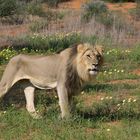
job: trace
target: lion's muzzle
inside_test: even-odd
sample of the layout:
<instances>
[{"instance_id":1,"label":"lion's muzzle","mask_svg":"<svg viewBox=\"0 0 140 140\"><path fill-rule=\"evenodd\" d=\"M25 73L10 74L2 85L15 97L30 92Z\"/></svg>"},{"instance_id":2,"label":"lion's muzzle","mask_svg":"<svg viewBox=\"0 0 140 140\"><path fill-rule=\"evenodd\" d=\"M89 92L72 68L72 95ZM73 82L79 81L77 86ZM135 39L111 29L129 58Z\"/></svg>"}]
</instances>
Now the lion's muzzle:
<instances>
[{"instance_id":1,"label":"lion's muzzle","mask_svg":"<svg viewBox=\"0 0 140 140\"><path fill-rule=\"evenodd\" d=\"M97 66L95 67L94 65L93 67L88 69L89 74L92 75L96 75L97 74L99 70Z\"/></svg>"}]
</instances>

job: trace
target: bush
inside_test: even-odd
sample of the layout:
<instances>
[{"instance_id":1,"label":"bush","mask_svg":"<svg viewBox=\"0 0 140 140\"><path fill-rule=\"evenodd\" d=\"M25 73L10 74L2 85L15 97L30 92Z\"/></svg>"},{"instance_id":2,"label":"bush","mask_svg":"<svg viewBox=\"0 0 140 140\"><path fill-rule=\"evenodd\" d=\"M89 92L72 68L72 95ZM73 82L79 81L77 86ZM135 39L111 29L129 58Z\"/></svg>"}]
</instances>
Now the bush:
<instances>
[{"instance_id":1,"label":"bush","mask_svg":"<svg viewBox=\"0 0 140 140\"><path fill-rule=\"evenodd\" d=\"M40 35L36 33L34 33L34 35L23 36L19 36L19 38L11 38L11 40L13 48L17 50L21 50L23 48L27 48L28 52L34 51L38 50L45 53L52 52L57 52L68 47L73 44L76 44L81 42L81 35L78 33L76 32L72 32L70 33L65 34L61 33L57 34L48 36L46 35Z\"/></svg>"},{"instance_id":2,"label":"bush","mask_svg":"<svg viewBox=\"0 0 140 140\"><path fill-rule=\"evenodd\" d=\"M100 16L108 12L108 9L106 5L103 1L95 0L91 0L89 1L83 5L83 9L84 9L82 17L82 20L87 21L88 21L94 16Z\"/></svg>"},{"instance_id":3,"label":"bush","mask_svg":"<svg viewBox=\"0 0 140 140\"><path fill-rule=\"evenodd\" d=\"M28 47L29 50L37 50L35 49L44 50L46 52L57 52L68 47L72 44L79 43L81 40L80 35L78 33L74 32L75 33L71 32L73 33L63 34L62 33L58 34L49 36L39 36L38 34L34 34L34 36L30 36L26 37L26 39L25 40L29 43L27 44L31 44Z\"/></svg>"},{"instance_id":4,"label":"bush","mask_svg":"<svg viewBox=\"0 0 140 140\"><path fill-rule=\"evenodd\" d=\"M130 55L131 61L132 59L135 63L136 62L140 64L140 44L136 45L136 46L133 50Z\"/></svg>"},{"instance_id":5,"label":"bush","mask_svg":"<svg viewBox=\"0 0 140 140\"><path fill-rule=\"evenodd\" d=\"M25 5L26 4L21 1L15 0L0 0L0 17L2 17L1 20L1 22L5 24L5 23L12 24L19 24L23 23L24 17Z\"/></svg>"},{"instance_id":6,"label":"bush","mask_svg":"<svg viewBox=\"0 0 140 140\"><path fill-rule=\"evenodd\" d=\"M47 26L48 28L48 21L44 20L40 21L36 21L32 23L29 27L32 32L39 32L41 30L46 28Z\"/></svg>"},{"instance_id":7,"label":"bush","mask_svg":"<svg viewBox=\"0 0 140 140\"><path fill-rule=\"evenodd\" d=\"M133 18L137 20L140 20L140 1L138 0L136 0L137 4L136 8L130 10L130 13Z\"/></svg>"},{"instance_id":8,"label":"bush","mask_svg":"<svg viewBox=\"0 0 140 140\"><path fill-rule=\"evenodd\" d=\"M45 12L44 12L42 7L40 3L37 3L33 2L32 4L32 2L28 4L27 7L27 13L33 15L35 15L42 16L42 17L46 15Z\"/></svg>"},{"instance_id":9,"label":"bush","mask_svg":"<svg viewBox=\"0 0 140 140\"><path fill-rule=\"evenodd\" d=\"M1 51L0 52L0 64L7 62L9 59L18 54L17 53L15 50L8 48L6 49L5 49Z\"/></svg>"},{"instance_id":10,"label":"bush","mask_svg":"<svg viewBox=\"0 0 140 140\"><path fill-rule=\"evenodd\" d=\"M104 25L105 25L106 29L107 28L115 27L118 30L125 28L126 28L126 24L125 21L122 16L115 13L110 12L107 7L105 3L103 1L95 0L96 1L92 0L88 2L83 6L84 10L83 14L81 18L82 18L82 21L87 22L88 22L94 17L96 21Z\"/></svg>"},{"instance_id":11,"label":"bush","mask_svg":"<svg viewBox=\"0 0 140 140\"><path fill-rule=\"evenodd\" d=\"M2 17L9 16L13 15L17 13L18 5L16 0L0 0L0 16Z\"/></svg>"}]
</instances>

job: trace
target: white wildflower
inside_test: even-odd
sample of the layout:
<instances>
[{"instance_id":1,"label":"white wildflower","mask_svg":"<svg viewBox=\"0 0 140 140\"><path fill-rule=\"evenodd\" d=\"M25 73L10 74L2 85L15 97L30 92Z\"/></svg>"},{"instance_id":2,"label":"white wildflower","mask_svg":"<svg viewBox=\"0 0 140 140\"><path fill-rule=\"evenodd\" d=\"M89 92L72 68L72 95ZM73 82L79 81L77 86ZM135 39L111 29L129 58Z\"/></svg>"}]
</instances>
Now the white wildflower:
<instances>
[{"instance_id":1,"label":"white wildflower","mask_svg":"<svg viewBox=\"0 0 140 140\"><path fill-rule=\"evenodd\" d=\"M103 96L101 99L102 100L104 100Z\"/></svg>"},{"instance_id":2,"label":"white wildflower","mask_svg":"<svg viewBox=\"0 0 140 140\"><path fill-rule=\"evenodd\" d=\"M112 97L109 97L109 99L112 99Z\"/></svg>"},{"instance_id":3,"label":"white wildflower","mask_svg":"<svg viewBox=\"0 0 140 140\"><path fill-rule=\"evenodd\" d=\"M112 73L113 72L109 72L110 76Z\"/></svg>"},{"instance_id":4,"label":"white wildflower","mask_svg":"<svg viewBox=\"0 0 140 140\"><path fill-rule=\"evenodd\" d=\"M129 104L131 102L131 98L129 98L128 100Z\"/></svg>"},{"instance_id":5,"label":"white wildflower","mask_svg":"<svg viewBox=\"0 0 140 140\"><path fill-rule=\"evenodd\" d=\"M2 112L5 114L6 112L7 111Z\"/></svg>"},{"instance_id":6,"label":"white wildflower","mask_svg":"<svg viewBox=\"0 0 140 140\"><path fill-rule=\"evenodd\" d=\"M118 108L120 105L121 104L117 104Z\"/></svg>"},{"instance_id":7,"label":"white wildflower","mask_svg":"<svg viewBox=\"0 0 140 140\"><path fill-rule=\"evenodd\" d=\"M126 101L124 98L123 103Z\"/></svg>"},{"instance_id":8,"label":"white wildflower","mask_svg":"<svg viewBox=\"0 0 140 140\"><path fill-rule=\"evenodd\" d=\"M119 106L118 109L119 110L122 108Z\"/></svg>"},{"instance_id":9,"label":"white wildflower","mask_svg":"<svg viewBox=\"0 0 140 140\"><path fill-rule=\"evenodd\" d=\"M106 98L107 99L109 99L108 95Z\"/></svg>"},{"instance_id":10,"label":"white wildflower","mask_svg":"<svg viewBox=\"0 0 140 140\"><path fill-rule=\"evenodd\" d=\"M136 102L138 100L134 99L133 102Z\"/></svg>"},{"instance_id":11,"label":"white wildflower","mask_svg":"<svg viewBox=\"0 0 140 140\"><path fill-rule=\"evenodd\" d=\"M107 129L107 132L111 131L109 130L111 129Z\"/></svg>"},{"instance_id":12,"label":"white wildflower","mask_svg":"<svg viewBox=\"0 0 140 140\"><path fill-rule=\"evenodd\" d=\"M105 54L109 55L110 52L109 51Z\"/></svg>"}]
</instances>

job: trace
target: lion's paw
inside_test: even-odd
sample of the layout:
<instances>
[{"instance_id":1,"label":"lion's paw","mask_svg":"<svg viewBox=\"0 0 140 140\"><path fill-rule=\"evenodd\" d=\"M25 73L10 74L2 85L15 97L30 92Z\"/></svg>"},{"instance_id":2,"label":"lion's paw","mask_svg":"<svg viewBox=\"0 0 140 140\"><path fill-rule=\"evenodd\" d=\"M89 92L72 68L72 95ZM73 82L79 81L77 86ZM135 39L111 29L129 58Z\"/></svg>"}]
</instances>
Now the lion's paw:
<instances>
[{"instance_id":1,"label":"lion's paw","mask_svg":"<svg viewBox=\"0 0 140 140\"><path fill-rule=\"evenodd\" d=\"M36 112L29 112L29 113L33 119L42 119L43 117L39 114Z\"/></svg>"}]
</instances>

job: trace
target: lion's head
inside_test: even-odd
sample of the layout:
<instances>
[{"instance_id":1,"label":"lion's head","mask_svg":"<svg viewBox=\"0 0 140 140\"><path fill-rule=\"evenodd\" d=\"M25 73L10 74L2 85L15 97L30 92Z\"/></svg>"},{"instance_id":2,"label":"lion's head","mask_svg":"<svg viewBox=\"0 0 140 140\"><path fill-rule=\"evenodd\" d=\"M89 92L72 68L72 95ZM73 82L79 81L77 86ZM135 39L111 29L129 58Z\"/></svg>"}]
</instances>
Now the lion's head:
<instances>
[{"instance_id":1,"label":"lion's head","mask_svg":"<svg viewBox=\"0 0 140 140\"><path fill-rule=\"evenodd\" d=\"M94 46L88 43L84 43L86 44L79 44L77 47L77 56L76 60L77 66L77 71L80 78L84 81L89 81L93 79L97 74L103 62L103 51L102 46L96 45Z\"/></svg>"},{"instance_id":2,"label":"lion's head","mask_svg":"<svg viewBox=\"0 0 140 140\"><path fill-rule=\"evenodd\" d=\"M66 81L65 83L70 95L74 93L75 93L75 91L81 88L82 84L86 83L84 82L89 82L93 80L97 74L103 62L103 51L102 46L96 45L94 46L88 43L86 43L82 44L76 45L72 47L65 50L64 51L65 56L68 56L66 68Z\"/></svg>"}]
</instances>

